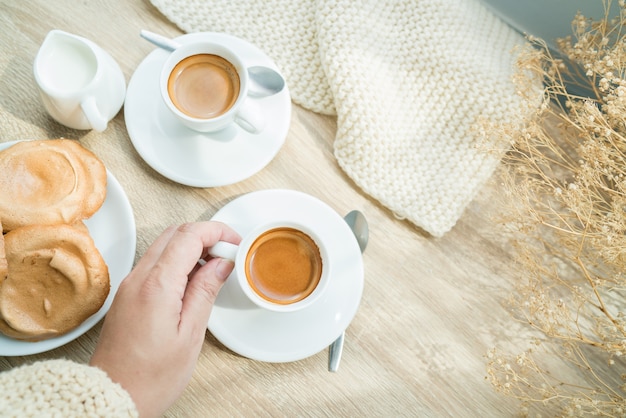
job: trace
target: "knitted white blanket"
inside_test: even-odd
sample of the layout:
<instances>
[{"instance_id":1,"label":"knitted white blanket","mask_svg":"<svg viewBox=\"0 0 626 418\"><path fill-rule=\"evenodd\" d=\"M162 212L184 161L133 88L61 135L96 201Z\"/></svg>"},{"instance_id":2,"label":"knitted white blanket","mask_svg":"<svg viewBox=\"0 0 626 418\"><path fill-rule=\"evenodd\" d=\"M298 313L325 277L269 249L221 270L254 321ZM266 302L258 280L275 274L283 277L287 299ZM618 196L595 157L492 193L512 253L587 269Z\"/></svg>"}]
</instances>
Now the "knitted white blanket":
<instances>
[{"instance_id":1,"label":"knitted white blanket","mask_svg":"<svg viewBox=\"0 0 626 418\"><path fill-rule=\"evenodd\" d=\"M337 115L338 128L334 144L336 160L359 187L401 217L409 220L435 236L441 236L451 229L499 161L499 154L488 152L473 128L479 117L495 122L509 121L520 110L511 78L514 60L513 47L524 42L523 38L475 0L271 0L251 2L243 0L150 0L166 17L186 32L211 31L229 33L252 42L273 58L285 76L294 102L315 112Z\"/></svg>"}]
</instances>

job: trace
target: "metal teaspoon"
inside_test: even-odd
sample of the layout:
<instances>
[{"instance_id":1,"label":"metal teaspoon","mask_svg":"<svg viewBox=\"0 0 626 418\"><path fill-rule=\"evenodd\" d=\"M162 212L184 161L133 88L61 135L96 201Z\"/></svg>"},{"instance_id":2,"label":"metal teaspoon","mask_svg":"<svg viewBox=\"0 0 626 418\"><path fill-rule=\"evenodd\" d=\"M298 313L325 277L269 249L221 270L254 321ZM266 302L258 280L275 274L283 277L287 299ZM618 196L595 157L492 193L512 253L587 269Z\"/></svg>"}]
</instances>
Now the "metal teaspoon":
<instances>
[{"instance_id":1,"label":"metal teaspoon","mask_svg":"<svg viewBox=\"0 0 626 418\"><path fill-rule=\"evenodd\" d=\"M248 68L248 72L250 80L250 85L248 89L248 95L254 97L263 97L270 96L279 92L284 88L285 84L284 78L277 72L269 67L261 66L253 66ZM161 35L145 30L141 30L140 36L155 45L167 51L173 51L181 45L176 41Z\"/></svg>"},{"instance_id":2,"label":"metal teaspoon","mask_svg":"<svg viewBox=\"0 0 626 418\"><path fill-rule=\"evenodd\" d=\"M365 217L359 210L354 210L345 215L344 220L346 221L356 238L362 254L368 244L369 228ZM328 370L332 372L337 372L341 358L345 334L345 330L329 347L329 355Z\"/></svg>"}]
</instances>

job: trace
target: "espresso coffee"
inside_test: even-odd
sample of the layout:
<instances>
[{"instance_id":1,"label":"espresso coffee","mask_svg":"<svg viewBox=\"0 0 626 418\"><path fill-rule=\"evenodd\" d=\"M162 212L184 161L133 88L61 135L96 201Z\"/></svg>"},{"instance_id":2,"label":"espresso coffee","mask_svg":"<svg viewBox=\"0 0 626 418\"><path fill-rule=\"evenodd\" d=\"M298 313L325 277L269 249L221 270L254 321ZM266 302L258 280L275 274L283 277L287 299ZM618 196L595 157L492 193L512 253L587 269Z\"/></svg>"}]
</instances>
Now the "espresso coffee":
<instances>
[{"instance_id":1,"label":"espresso coffee","mask_svg":"<svg viewBox=\"0 0 626 418\"><path fill-rule=\"evenodd\" d=\"M311 237L299 230L287 227L280 227L268 231L259 236L250 247L245 262L245 271L248 282L253 290L262 298L273 303L282 304L289 304L297 302L305 298L311 294L319 283L322 272L322 260L319 248Z\"/></svg>"},{"instance_id":2,"label":"espresso coffee","mask_svg":"<svg viewBox=\"0 0 626 418\"><path fill-rule=\"evenodd\" d=\"M196 54L188 57L180 61L171 71L168 81L168 93L176 108L188 116L201 119L208 119L217 117L227 112L234 104L239 96L240 86L240 80L236 68L227 60L219 56L211 54Z\"/></svg>"}]
</instances>

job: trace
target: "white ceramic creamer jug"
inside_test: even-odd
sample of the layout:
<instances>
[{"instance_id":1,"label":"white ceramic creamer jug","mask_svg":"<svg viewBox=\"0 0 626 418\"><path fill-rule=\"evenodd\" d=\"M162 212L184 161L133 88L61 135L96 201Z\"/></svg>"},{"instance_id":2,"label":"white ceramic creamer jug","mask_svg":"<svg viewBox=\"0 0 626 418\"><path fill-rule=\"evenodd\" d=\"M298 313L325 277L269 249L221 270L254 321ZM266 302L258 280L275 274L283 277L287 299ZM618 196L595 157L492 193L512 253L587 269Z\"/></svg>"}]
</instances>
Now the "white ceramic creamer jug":
<instances>
[{"instance_id":1,"label":"white ceramic creamer jug","mask_svg":"<svg viewBox=\"0 0 626 418\"><path fill-rule=\"evenodd\" d=\"M39 87L43 103L48 113L58 122L73 129L104 131L109 121L119 112L125 99L126 83L121 69L117 62L105 51L93 42L85 38L58 30L52 30L47 35L38 52L34 62L34 76Z\"/></svg>"}]
</instances>

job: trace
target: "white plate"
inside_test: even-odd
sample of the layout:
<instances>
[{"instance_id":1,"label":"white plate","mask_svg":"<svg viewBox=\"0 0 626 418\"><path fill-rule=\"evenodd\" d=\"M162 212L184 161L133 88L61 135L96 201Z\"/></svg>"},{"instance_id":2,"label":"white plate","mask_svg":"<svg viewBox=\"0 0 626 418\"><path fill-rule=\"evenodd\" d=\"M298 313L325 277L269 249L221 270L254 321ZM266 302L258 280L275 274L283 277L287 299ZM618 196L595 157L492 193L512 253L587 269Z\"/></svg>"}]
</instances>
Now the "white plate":
<instances>
[{"instance_id":1,"label":"white plate","mask_svg":"<svg viewBox=\"0 0 626 418\"><path fill-rule=\"evenodd\" d=\"M209 320L208 329L224 345L240 355L256 360L270 362L284 362L295 361L311 356L326 348L345 330L356 314L362 296L364 277L362 256L357 241L344 219L325 203L307 194L290 190L264 190L244 195L230 202L217 212L212 219L227 223L243 236L258 224L278 220L303 221L313 227L328 248L331 266L331 281L325 294L311 306L297 312L279 313L258 308L244 296L233 272L218 295Z\"/></svg>"},{"instance_id":2,"label":"white plate","mask_svg":"<svg viewBox=\"0 0 626 418\"><path fill-rule=\"evenodd\" d=\"M38 342L26 342L13 339L0 334L0 356L19 356L35 354L51 350L68 343L79 337L90 329L101 320L109 309L119 286L124 277L128 274L133 266L136 248L136 228L131 205L125 193L116 178L107 169L107 195L101 208L89 219L85 221L96 246L102 255L109 269L111 289L108 296L100 310L86 320L78 327L65 335ZM7 148L17 142L0 143L0 150Z\"/></svg>"},{"instance_id":3,"label":"white plate","mask_svg":"<svg viewBox=\"0 0 626 418\"><path fill-rule=\"evenodd\" d=\"M138 66L129 83L124 107L126 126L133 145L141 156L151 167L164 176L181 184L197 187L215 187L234 183L246 179L264 168L276 155L286 139L291 117L291 101L287 86L278 94L256 100L267 119L267 127L259 134L251 134L234 125L215 133L198 133L182 125L169 111L163 102L159 88L160 69L169 52L156 48ZM203 32L188 34L178 37L176 41L184 44L192 41L212 39L240 50L245 66L262 65L278 70L272 60L259 49L246 41L226 34Z\"/></svg>"}]
</instances>

